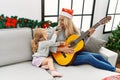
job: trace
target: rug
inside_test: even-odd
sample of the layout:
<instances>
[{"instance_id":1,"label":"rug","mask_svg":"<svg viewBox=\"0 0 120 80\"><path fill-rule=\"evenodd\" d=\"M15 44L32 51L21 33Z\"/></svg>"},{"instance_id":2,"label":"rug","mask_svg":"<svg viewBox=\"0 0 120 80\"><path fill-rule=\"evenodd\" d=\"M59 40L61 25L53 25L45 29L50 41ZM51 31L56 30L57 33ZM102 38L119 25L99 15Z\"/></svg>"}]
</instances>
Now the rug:
<instances>
[{"instance_id":1,"label":"rug","mask_svg":"<svg viewBox=\"0 0 120 80\"><path fill-rule=\"evenodd\" d=\"M106 77L103 79L101 80L120 80L120 73L119 75L115 75Z\"/></svg>"}]
</instances>

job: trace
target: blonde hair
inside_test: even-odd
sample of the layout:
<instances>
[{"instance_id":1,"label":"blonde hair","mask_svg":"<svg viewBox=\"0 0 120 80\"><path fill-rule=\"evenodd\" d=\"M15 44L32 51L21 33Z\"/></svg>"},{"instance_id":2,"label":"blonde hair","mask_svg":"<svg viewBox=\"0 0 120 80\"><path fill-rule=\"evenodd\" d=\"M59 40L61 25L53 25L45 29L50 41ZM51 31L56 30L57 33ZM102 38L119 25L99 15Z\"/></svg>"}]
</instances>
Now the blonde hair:
<instances>
[{"instance_id":1,"label":"blonde hair","mask_svg":"<svg viewBox=\"0 0 120 80\"><path fill-rule=\"evenodd\" d=\"M70 19L64 16L62 16L64 20L63 21L64 26L65 30L65 34L67 37L73 34L79 34L79 32L75 25L74 24L72 20L73 19ZM60 27L60 22L59 25Z\"/></svg>"},{"instance_id":2,"label":"blonde hair","mask_svg":"<svg viewBox=\"0 0 120 80\"><path fill-rule=\"evenodd\" d=\"M38 42L43 40L44 37L42 33L42 29L40 28L36 28L33 33L33 40L31 42L32 50L34 53L37 52L38 46Z\"/></svg>"}]
</instances>

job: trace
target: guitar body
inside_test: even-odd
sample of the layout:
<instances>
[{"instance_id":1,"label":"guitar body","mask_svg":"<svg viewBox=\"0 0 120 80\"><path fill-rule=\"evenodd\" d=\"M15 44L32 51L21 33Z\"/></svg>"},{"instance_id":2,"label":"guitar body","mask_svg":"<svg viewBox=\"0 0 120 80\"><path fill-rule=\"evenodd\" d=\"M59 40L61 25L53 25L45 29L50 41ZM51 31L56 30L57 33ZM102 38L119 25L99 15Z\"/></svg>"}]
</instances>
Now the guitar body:
<instances>
[{"instance_id":1,"label":"guitar body","mask_svg":"<svg viewBox=\"0 0 120 80\"><path fill-rule=\"evenodd\" d=\"M83 49L84 47L84 41L83 40L79 41L74 47L71 47L74 49L75 53L64 53L66 57L65 58L61 52L53 53L52 55L54 59L59 65L64 65L62 66L71 64L74 59L75 55L76 57L77 52ZM70 36L66 39L65 43L68 45L71 44L69 43L75 40L80 36L78 35L74 34ZM61 45L60 47L62 47Z\"/></svg>"}]
</instances>

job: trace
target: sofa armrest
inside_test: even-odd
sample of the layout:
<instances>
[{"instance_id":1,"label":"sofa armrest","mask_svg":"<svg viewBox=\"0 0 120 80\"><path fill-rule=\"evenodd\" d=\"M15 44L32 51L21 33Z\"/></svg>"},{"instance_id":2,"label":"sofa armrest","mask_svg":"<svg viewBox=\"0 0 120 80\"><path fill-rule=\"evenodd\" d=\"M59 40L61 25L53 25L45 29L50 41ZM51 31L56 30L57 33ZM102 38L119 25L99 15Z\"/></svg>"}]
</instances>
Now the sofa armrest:
<instances>
[{"instance_id":1,"label":"sofa armrest","mask_svg":"<svg viewBox=\"0 0 120 80\"><path fill-rule=\"evenodd\" d=\"M100 54L102 55L114 66L116 65L117 57L118 59L118 54L117 53L110 50L104 47L101 47L99 51Z\"/></svg>"}]
</instances>

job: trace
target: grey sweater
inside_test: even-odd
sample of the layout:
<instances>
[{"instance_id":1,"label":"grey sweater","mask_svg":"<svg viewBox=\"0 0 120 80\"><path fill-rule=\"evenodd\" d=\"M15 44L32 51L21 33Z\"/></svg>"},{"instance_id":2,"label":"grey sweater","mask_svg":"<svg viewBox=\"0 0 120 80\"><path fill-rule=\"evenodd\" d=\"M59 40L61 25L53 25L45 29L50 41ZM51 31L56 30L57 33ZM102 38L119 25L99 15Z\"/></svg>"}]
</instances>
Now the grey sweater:
<instances>
[{"instance_id":1,"label":"grey sweater","mask_svg":"<svg viewBox=\"0 0 120 80\"><path fill-rule=\"evenodd\" d=\"M58 42L65 41L67 37L65 36L65 32L66 31L62 30L58 33L56 40ZM48 29L48 33L50 39L51 37L52 36L54 31L58 26L55 27L51 29ZM56 53L57 49L57 46L51 46L50 49L51 52ZM85 45L86 43L87 45L87 41L90 40L88 38L90 37L88 37L84 38ZM80 32L80 34L81 34L81 33Z\"/></svg>"}]
</instances>

